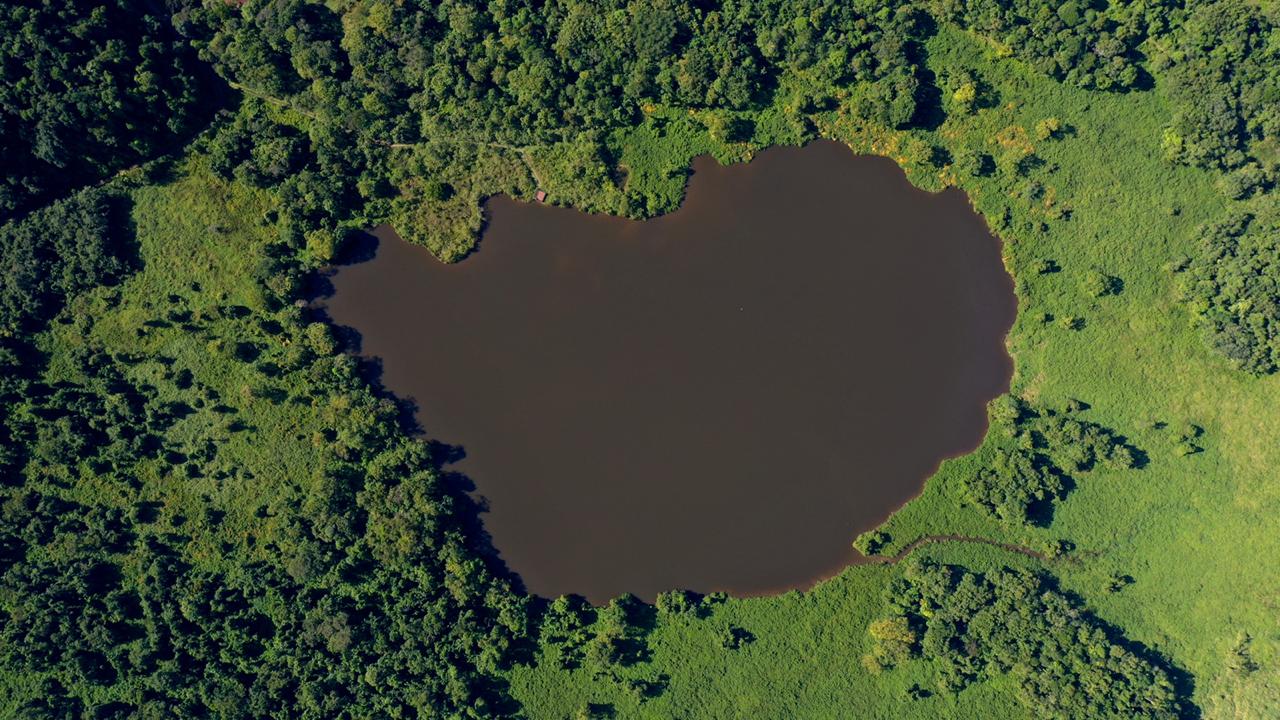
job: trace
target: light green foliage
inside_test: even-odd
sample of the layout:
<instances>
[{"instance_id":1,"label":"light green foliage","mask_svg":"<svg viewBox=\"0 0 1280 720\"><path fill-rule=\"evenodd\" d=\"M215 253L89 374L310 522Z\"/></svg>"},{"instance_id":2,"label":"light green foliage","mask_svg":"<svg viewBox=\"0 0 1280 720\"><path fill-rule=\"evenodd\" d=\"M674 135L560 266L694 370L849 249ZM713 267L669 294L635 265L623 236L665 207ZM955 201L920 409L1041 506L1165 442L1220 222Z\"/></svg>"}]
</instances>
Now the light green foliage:
<instances>
[{"instance_id":1,"label":"light green foliage","mask_svg":"<svg viewBox=\"0 0 1280 720\"><path fill-rule=\"evenodd\" d=\"M1263 2L1000 4L947 0L924 9L873 3L446 3L253 1L183 6L173 22L244 96L167 180L128 192L130 223L101 225L94 206L57 205L78 221L43 236L28 225L4 228L4 261L17 263L2 299L29 328L0 342L0 613L0 716L247 716L810 717L1090 717L1267 717L1279 701L1272 601L1280 583L1265 559L1277 555L1280 377L1275 376L1275 16ZM626 598L598 610L573 597L544 603L513 593L477 549L463 498L442 483L426 449L397 424L398 408L369 389L330 331L296 306L302 270L333 255L326 233L385 220L447 261L465 256L483 224L482 200L497 193L641 218L678 208L692 157L739 163L767 144L798 144L819 135L894 158L922 189L958 184L1001 239L1020 303L1008 346L1017 366L1010 391L991 406L992 431L975 452L945 462L921 493L879 528L860 528L859 548L888 558L924 535L964 535L1041 550L1027 555L992 545L940 541L915 549L907 563L857 565L809 590L750 600L667 592L652 607ZM114 265L110 232L136 241L139 265Z\"/></svg>"},{"instance_id":2,"label":"light green foliage","mask_svg":"<svg viewBox=\"0 0 1280 720\"><path fill-rule=\"evenodd\" d=\"M1061 121L1054 117L1050 117L1037 122L1035 126L1035 136L1037 140L1046 140L1057 137L1062 129Z\"/></svg>"},{"instance_id":3,"label":"light green foliage","mask_svg":"<svg viewBox=\"0 0 1280 720\"><path fill-rule=\"evenodd\" d=\"M6 368L3 418L5 481L0 486L0 545L14 550L0 566L0 711L5 717L103 715L168 717L431 714L485 706L491 696L483 679L494 671L512 642L527 634L525 602L468 550L460 534L463 509L444 492L425 448L399 425L400 410L361 381L355 359L339 355L328 324L308 322L270 274L290 274L290 260L277 256L265 271L262 260L278 252L278 228L263 222L275 201L241 184L223 184L195 160L175 181L130 193L140 268L115 287L58 287L68 295L62 319L32 338L44 355L37 361Z\"/></svg>"}]
</instances>

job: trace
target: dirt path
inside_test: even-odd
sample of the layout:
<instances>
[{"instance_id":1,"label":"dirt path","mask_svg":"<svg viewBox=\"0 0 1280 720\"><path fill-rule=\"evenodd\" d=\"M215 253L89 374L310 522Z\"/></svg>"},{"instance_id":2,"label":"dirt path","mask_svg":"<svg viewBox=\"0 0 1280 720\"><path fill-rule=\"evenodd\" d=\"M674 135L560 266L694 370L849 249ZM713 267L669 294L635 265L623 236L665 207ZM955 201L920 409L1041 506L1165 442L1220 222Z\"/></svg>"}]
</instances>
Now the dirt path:
<instances>
[{"instance_id":1,"label":"dirt path","mask_svg":"<svg viewBox=\"0 0 1280 720\"><path fill-rule=\"evenodd\" d=\"M918 548L931 544L949 542L958 542L988 545L1045 562L1049 562L1049 557L1044 553L1025 546L1001 542L983 538L952 534L942 534L924 536L913 541L894 556L877 556L869 559L872 563L881 564L895 564L903 560Z\"/></svg>"}]
</instances>

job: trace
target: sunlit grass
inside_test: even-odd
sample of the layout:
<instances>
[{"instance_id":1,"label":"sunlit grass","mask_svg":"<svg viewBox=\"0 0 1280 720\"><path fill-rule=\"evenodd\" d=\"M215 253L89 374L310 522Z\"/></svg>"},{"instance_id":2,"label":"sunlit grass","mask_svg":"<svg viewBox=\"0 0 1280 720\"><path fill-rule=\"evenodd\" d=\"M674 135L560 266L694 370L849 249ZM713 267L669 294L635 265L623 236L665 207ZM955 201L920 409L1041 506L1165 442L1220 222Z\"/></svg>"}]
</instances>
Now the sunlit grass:
<instances>
[{"instance_id":1,"label":"sunlit grass","mask_svg":"<svg viewBox=\"0 0 1280 720\"><path fill-rule=\"evenodd\" d=\"M1041 78L1009 60L995 60L963 34L945 27L929 46L931 67L969 66L994 86L997 101L969 116L953 114L938 130L892 138L844 137L856 148L897 156L915 182L932 188L942 176L959 183L1005 241L1006 262L1018 282L1019 317L1008 342L1017 366L1012 392L1049 407L1077 398L1091 405L1084 417L1112 428L1145 452L1150 462L1140 470L1091 472L1059 506L1048 528L1003 525L964 503L963 481L981 465L987 449L946 463L921 494L882 526L894 538L885 555L923 535L959 532L1043 548L1070 542L1070 560L1054 562L1049 570L1100 617L1196 677L1194 701L1211 716L1246 716L1280 698L1274 670L1239 679L1224 670L1223 657L1240 632L1250 632L1255 660L1277 656L1273 606L1280 595L1280 577L1267 559L1280 555L1280 537L1274 530L1280 495L1273 471L1280 463L1280 377L1258 379L1237 371L1206 345L1179 297L1170 261L1195 253L1196 228L1226 208L1209 174L1166 163L1158 143L1169 114L1157 93L1088 93ZM653 635L654 661L635 672L665 672L672 677L667 692L640 705L608 681L592 681L586 671L557 671L547 663L511 672L514 691L535 718L566 716L586 702L615 703L619 716L826 717L998 717L1002 680L971 688L956 697L909 701L905 688L929 680L929 669L913 665L872 679L857 662L891 568L860 565L809 592L729 602L703 620L663 617ZM924 160L918 149L936 144L951 150L979 147L992 155L1000 171L986 178L939 170ZM922 552L980 568L1034 561L987 547L933 545ZM1123 279L1122 293L1097 299L1082 290L1082 277L1094 268ZM722 624L739 623L759 639L745 650L726 651L714 639ZM1203 428L1199 453L1179 453L1179 433L1189 422ZM1065 127L1058 138L1035 140L1034 125L1052 116ZM1029 149L1044 162L1022 177L1009 167ZM638 133L622 155L647 153L653 141ZM1042 275L1035 270L1042 259L1056 260L1061 271ZM1134 580L1117 591L1107 588L1116 575ZM1078 331L1062 327L1064 316L1084 320ZM1030 180L1042 186L1034 198L1025 196Z\"/></svg>"}]
</instances>

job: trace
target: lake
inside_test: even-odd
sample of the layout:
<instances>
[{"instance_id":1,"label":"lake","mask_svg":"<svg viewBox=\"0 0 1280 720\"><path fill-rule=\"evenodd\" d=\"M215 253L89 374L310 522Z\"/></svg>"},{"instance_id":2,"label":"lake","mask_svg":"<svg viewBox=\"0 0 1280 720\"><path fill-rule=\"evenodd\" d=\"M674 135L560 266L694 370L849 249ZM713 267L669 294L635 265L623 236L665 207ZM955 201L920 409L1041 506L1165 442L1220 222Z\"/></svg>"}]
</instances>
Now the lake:
<instances>
[{"instance_id":1,"label":"lake","mask_svg":"<svg viewBox=\"0 0 1280 720\"><path fill-rule=\"evenodd\" d=\"M942 460L975 449L986 431L985 403L1007 389L1013 367L1003 342L1016 314L1012 282L1001 262L1000 244L958 189L932 194L913 188L894 163L826 141L762 152L749 164L722 167L707 157L696 159L683 206L673 214L641 222L494 197L486 205L487 225L477 253L449 266L382 226L373 259L335 269L327 311L335 322L359 331L362 354L382 360L382 383L397 396L413 400L426 438L461 447L466 456L447 468L466 476L488 507L482 521L503 561L542 597L576 592L598 603L627 591L648 599L672 587L747 595L803 588L861 559L849 543L917 494Z\"/></svg>"}]
</instances>

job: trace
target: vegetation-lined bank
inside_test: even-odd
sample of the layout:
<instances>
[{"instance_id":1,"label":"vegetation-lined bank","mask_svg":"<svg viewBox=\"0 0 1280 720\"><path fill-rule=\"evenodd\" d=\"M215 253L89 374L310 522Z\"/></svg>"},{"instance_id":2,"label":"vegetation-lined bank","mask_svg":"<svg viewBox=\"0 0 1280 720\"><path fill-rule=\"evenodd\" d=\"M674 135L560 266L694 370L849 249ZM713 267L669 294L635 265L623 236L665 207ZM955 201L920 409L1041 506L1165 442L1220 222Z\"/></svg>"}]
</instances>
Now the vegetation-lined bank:
<instances>
[{"instance_id":1,"label":"vegetation-lined bank","mask_svg":"<svg viewBox=\"0 0 1280 720\"><path fill-rule=\"evenodd\" d=\"M1264 559L1276 555L1276 289L1275 5L1243 2L1067 4L944 2L898 7L805 0L691 5L248 1L173 4L166 20L147 3L115 3L147 22L115 24L74 4L20 3L7 10L2 82L6 155L37 158L5 165L6 215L24 216L0 229L0 364L0 613L0 714L24 717L235 716L865 716L1265 717L1280 701L1271 600L1280 589ZM808 592L747 600L667 594L654 607L624 599L594 610L568 597L543 607L516 593L490 564L472 510L328 328L298 308L302 275L339 251L344 229L386 219L448 260L466 254L481 223L479 199L500 192L634 216L675 207L690 157L708 151L725 162L820 135L896 159L921 187L959 184L1004 240L1021 307L1009 344L1017 362L1015 418L973 454L952 461L871 539L888 556L925 534L966 534L1078 559L1049 564L984 545L931 544L901 563L856 567ZM130 172L93 195L67 195L150 156L186 127L156 127L154 106L184 105L184 46L109 36L137 30L184 40L243 95L177 163ZM85 57L71 74L39 59Z\"/></svg>"}]
</instances>

